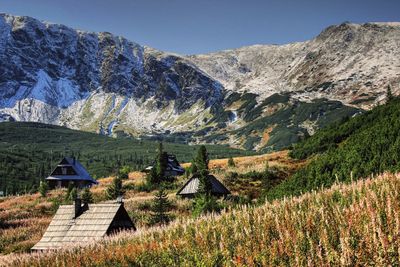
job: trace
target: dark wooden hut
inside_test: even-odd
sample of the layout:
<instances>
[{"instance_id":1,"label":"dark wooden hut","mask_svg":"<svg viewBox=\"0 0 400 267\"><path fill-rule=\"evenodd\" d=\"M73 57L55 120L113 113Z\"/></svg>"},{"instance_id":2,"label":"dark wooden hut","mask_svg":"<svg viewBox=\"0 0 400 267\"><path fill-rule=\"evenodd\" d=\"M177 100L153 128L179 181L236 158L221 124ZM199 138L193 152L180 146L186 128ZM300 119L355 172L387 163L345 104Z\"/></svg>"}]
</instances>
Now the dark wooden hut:
<instances>
[{"instance_id":1,"label":"dark wooden hut","mask_svg":"<svg viewBox=\"0 0 400 267\"><path fill-rule=\"evenodd\" d=\"M198 192L200 181L198 175L193 175L183 186L177 193L178 196L186 197L191 198L195 196ZM232 193L214 176L210 174L209 173L207 177L210 181L212 186L211 194L218 197L225 196L226 196Z\"/></svg>"},{"instance_id":2,"label":"dark wooden hut","mask_svg":"<svg viewBox=\"0 0 400 267\"><path fill-rule=\"evenodd\" d=\"M168 161L167 166L165 172L165 176L176 176L183 175L185 172L184 168L180 166L180 164L176 158L176 156L172 154L168 154L167 157ZM149 173L153 167L154 166L149 166L142 171Z\"/></svg>"},{"instance_id":3,"label":"dark wooden hut","mask_svg":"<svg viewBox=\"0 0 400 267\"><path fill-rule=\"evenodd\" d=\"M81 164L81 163L74 158L70 158L66 157L61 160L60 162L52 172L49 177L46 178L50 188L63 187L68 187L69 183L74 183L76 187L82 188L83 187L87 187L99 183L93 179L87 171Z\"/></svg>"},{"instance_id":4,"label":"dark wooden hut","mask_svg":"<svg viewBox=\"0 0 400 267\"><path fill-rule=\"evenodd\" d=\"M85 204L82 205L80 200L76 199L74 205L64 205L60 206L47 229L42 238L31 250L50 250L59 249L74 244L80 244L100 239L107 235L123 230L137 230L124 207L123 203Z\"/></svg>"}]
</instances>

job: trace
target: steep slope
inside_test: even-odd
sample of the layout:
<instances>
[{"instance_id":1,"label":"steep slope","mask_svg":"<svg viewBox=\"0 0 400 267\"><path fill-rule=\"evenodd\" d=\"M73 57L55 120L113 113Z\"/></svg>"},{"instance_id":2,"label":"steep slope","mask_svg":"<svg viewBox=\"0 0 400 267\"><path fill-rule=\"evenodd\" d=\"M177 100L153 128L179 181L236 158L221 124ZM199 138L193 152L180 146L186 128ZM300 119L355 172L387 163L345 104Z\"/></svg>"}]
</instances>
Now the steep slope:
<instances>
[{"instance_id":1,"label":"steep slope","mask_svg":"<svg viewBox=\"0 0 400 267\"><path fill-rule=\"evenodd\" d=\"M193 119L177 125L174 130L181 128L191 128L195 123L202 125L202 114L209 114L210 107L220 104L223 99L222 85L205 75L189 62L181 57L156 51L108 33L94 33L78 31L61 25L40 22L28 17L19 17L2 14L0 18L0 104L0 112L20 121L34 121L62 125L69 127L111 134L115 128L133 131L170 130L169 124L173 124L181 113L192 114Z\"/></svg>"},{"instance_id":2,"label":"steep slope","mask_svg":"<svg viewBox=\"0 0 400 267\"><path fill-rule=\"evenodd\" d=\"M126 232L102 242L81 247L37 254L10 255L2 258L6 264L12 266L28 266L73 265L78 263L82 266L309 266L361 266L370 265L389 266L398 263L400 244L398 237L400 205L400 176L386 174L373 180L369 179L348 185L339 184L317 193L309 193L297 198L290 198L272 203L268 203L256 208L245 207L225 213L220 216L207 216L198 220L175 223L170 226L137 233Z\"/></svg>"},{"instance_id":3,"label":"steep slope","mask_svg":"<svg viewBox=\"0 0 400 267\"><path fill-rule=\"evenodd\" d=\"M300 159L311 159L310 164L276 187L267 192L268 198L275 198L290 195L298 195L303 192L331 186L334 182L346 182L382 173L386 171L396 172L400 170L400 99L393 99L387 104L377 107L366 113L342 122L334 124L319 131L311 137L296 145L290 153L292 157Z\"/></svg>"},{"instance_id":4,"label":"steep slope","mask_svg":"<svg viewBox=\"0 0 400 267\"><path fill-rule=\"evenodd\" d=\"M398 94L400 81L399 44L399 24L389 23L345 24L329 27L313 40L280 46L274 45L259 45L205 55L184 56L158 51L105 32L93 33L76 30L60 25L43 22L30 18L0 14L0 121L31 121L47 123L113 136L124 136L129 135L191 143L222 143L241 148L269 151L287 147L332 121L352 116L360 112L360 108L369 108L385 99L386 85L391 84L393 93Z\"/></svg>"},{"instance_id":5,"label":"steep slope","mask_svg":"<svg viewBox=\"0 0 400 267\"><path fill-rule=\"evenodd\" d=\"M284 45L257 45L233 50L229 50L203 55L195 55L189 57L193 62L211 76L222 83L226 89L241 92L247 92L259 94L262 99L275 93L286 92L292 92L295 97L302 100L306 100L324 97L333 100L337 100L360 107L369 108L383 99L386 87L390 84L397 94L400 89L400 23L376 23L356 24L344 23L340 25L328 27L317 37L309 41Z\"/></svg>"}]
</instances>

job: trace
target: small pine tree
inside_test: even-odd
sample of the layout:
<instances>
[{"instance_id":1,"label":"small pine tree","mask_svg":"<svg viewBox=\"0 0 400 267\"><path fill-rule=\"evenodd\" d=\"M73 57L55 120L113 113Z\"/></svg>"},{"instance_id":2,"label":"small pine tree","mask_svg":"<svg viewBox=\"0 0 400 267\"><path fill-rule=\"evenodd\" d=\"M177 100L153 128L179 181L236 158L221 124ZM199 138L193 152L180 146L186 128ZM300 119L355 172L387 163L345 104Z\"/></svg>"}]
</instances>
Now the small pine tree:
<instances>
[{"instance_id":1,"label":"small pine tree","mask_svg":"<svg viewBox=\"0 0 400 267\"><path fill-rule=\"evenodd\" d=\"M124 166L118 170L117 176L123 180L127 179L129 178L129 174L131 170L132 169L128 166Z\"/></svg>"},{"instance_id":2,"label":"small pine tree","mask_svg":"<svg viewBox=\"0 0 400 267\"><path fill-rule=\"evenodd\" d=\"M70 201L74 201L78 196L78 191L76 187L74 187L71 191L68 198Z\"/></svg>"},{"instance_id":3,"label":"small pine tree","mask_svg":"<svg viewBox=\"0 0 400 267\"><path fill-rule=\"evenodd\" d=\"M193 207L192 214L195 217L199 217L200 215L215 212L219 212L222 210L222 206L218 203L216 198L210 195L198 195L195 199L193 203Z\"/></svg>"},{"instance_id":4,"label":"small pine tree","mask_svg":"<svg viewBox=\"0 0 400 267\"><path fill-rule=\"evenodd\" d=\"M115 199L120 196L122 196L124 192L123 191L122 180L117 176L116 176L106 190L106 197L111 200Z\"/></svg>"},{"instance_id":5,"label":"small pine tree","mask_svg":"<svg viewBox=\"0 0 400 267\"><path fill-rule=\"evenodd\" d=\"M157 153L157 154L154 165L149 174L147 178L148 183L152 184L153 185L157 184L157 185L166 180L168 179L165 175L168 163L168 156L167 152L163 151L163 145L160 141Z\"/></svg>"},{"instance_id":6,"label":"small pine tree","mask_svg":"<svg viewBox=\"0 0 400 267\"><path fill-rule=\"evenodd\" d=\"M235 167L236 166L233 158L231 156L228 160L228 167Z\"/></svg>"},{"instance_id":7,"label":"small pine tree","mask_svg":"<svg viewBox=\"0 0 400 267\"><path fill-rule=\"evenodd\" d=\"M196 164L195 159L192 159L190 167L188 171L188 173L193 175L193 174L197 173L198 170Z\"/></svg>"},{"instance_id":8,"label":"small pine tree","mask_svg":"<svg viewBox=\"0 0 400 267\"><path fill-rule=\"evenodd\" d=\"M48 190L48 186L47 182L43 181L41 181L39 187L39 192L42 197L46 197Z\"/></svg>"},{"instance_id":9,"label":"small pine tree","mask_svg":"<svg viewBox=\"0 0 400 267\"><path fill-rule=\"evenodd\" d=\"M264 173L269 173L270 169L269 167L269 163L270 162L266 161L264 171Z\"/></svg>"},{"instance_id":10,"label":"small pine tree","mask_svg":"<svg viewBox=\"0 0 400 267\"><path fill-rule=\"evenodd\" d=\"M151 224L159 224L161 225L166 224L170 221L170 217L168 214L168 210L170 206L171 205L169 200L168 199L167 194L164 189L164 188L161 187L156 193L153 202L152 209L152 213Z\"/></svg>"},{"instance_id":11,"label":"small pine tree","mask_svg":"<svg viewBox=\"0 0 400 267\"><path fill-rule=\"evenodd\" d=\"M199 180L199 186L197 194L202 195L211 195L212 189L212 184L210 179L209 176L208 170L202 170L197 173Z\"/></svg>"},{"instance_id":12,"label":"small pine tree","mask_svg":"<svg viewBox=\"0 0 400 267\"><path fill-rule=\"evenodd\" d=\"M84 188L81 195L81 200L82 198L83 203L93 203L93 196L89 188L87 187L85 188Z\"/></svg>"},{"instance_id":13,"label":"small pine tree","mask_svg":"<svg viewBox=\"0 0 400 267\"><path fill-rule=\"evenodd\" d=\"M66 193L65 200L70 200L71 198L70 199L71 192L73 189L75 187L73 182L70 182L68 185L67 191Z\"/></svg>"},{"instance_id":14,"label":"small pine tree","mask_svg":"<svg viewBox=\"0 0 400 267\"><path fill-rule=\"evenodd\" d=\"M194 162L196 166L198 171L207 170L209 169L208 163L209 165L209 160L207 150L205 146L203 144L199 149L196 157L194 160Z\"/></svg>"},{"instance_id":15,"label":"small pine tree","mask_svg":"<svg viewBox=\"0 0 400 267\"><path fill-rule=\"evenodd\" d=\"M193 174L198 176L199 180L199 185L198 194L203 195L207 195L211 194L212 186L211 182L209 178L209 169L208 165L209 163L208 154L205 146L203 144L199 149L196 158L194 159L194 163L196 170Z\"/></svg>"}]
</instances>

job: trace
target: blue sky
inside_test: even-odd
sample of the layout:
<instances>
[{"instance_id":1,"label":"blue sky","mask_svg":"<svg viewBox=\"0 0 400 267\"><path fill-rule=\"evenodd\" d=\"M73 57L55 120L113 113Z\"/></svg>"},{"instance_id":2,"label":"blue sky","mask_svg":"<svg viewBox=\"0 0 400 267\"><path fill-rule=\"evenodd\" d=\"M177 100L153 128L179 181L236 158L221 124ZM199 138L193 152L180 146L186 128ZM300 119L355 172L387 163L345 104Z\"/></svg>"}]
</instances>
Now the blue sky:
<instances>
[{"instance_id":1,"label":"blue sky","mask_svg":"<svg viewBox=\"0 0 400 267\"><path fill-rule=\"evenodd\" d=\"M123 36L135 42L162 50L184 54L203 53L255 44L280 44L310 39L317 35L327 26L347 21L359 23L375 21L400 21L400 0L267 0L263 1L259 0L200 0L196 1L190 0L0 0L0 12L16 15L28 15L39 19L63 24L75 28L92 31L106 31Z\"/></svg>"}]
</instances>

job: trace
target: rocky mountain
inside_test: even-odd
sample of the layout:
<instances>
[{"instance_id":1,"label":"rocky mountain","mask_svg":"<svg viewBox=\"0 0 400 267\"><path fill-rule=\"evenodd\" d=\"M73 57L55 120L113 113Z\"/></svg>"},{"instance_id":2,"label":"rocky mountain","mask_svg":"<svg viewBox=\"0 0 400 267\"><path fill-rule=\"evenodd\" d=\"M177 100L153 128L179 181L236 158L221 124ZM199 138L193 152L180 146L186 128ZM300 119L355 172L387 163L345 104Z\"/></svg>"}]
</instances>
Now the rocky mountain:
<instances>
[{"instance_id":1,"label":"rocky mountain","mask_svg":"<svg viewBox=\"0 0 400 267\"><path fill-rule=\"evenodd\" d=\"M104 32L94 33L75 30L62 25L42 22L29 17L22 17L0 14L0 120L34 121L52 124L109 135L128 135L168 139L173 141L221 143L248 149L268 150L286 147L332 121L351 116L384 100L387 85L391 84L393 93L399 92L400 76L400 24L392 23L345 24L329 27L314 39L306 42L284 45L260 45L203 55L183 56L164 52L140 45L121 37Z\"/></svg>"},{"instance_id":2,"label":"rocky mountain","mask_svg":"<svg viewBox=\"0 0 400 267\"><path fill-rule=\"evenodd\" d=\"M111 133L117 124L121 124L120 128L132 132L149 132L155 130L186 128L201 122L211 107L222 103L224 96L223 85L206 75L190 62L179 56L163 53L140 45L109 33L91 33L74 30L62 25L43 23L28 17L17 17L6 15L0 15L0 103L2 117L6 114L19 121L35 121L63 125L73 128ZM196 118L185 124L177 121L182 113L194 114Z\"/></svg>"},{"instance_id":3,"label":"rocky mountain","mask_svg":"<svg viewBox=\"0 0 400 267\"><path fill-rule=\"evenodd\" d=\"M305 101L322 97L338 100L347 104L369 109L380 101L384 99L387 85L391 86L393 91L400 93L400 23L374 23L358 24L342 23L344 24L329 27L314 39L309 41L284 45L258 45L203 55L197 55L189 57L194 63L212 77L223 84L225 89L240 92L248 92L257 94L264 98L279 92L290 92L293 97Z\"/></svg>"}]
</instances>

